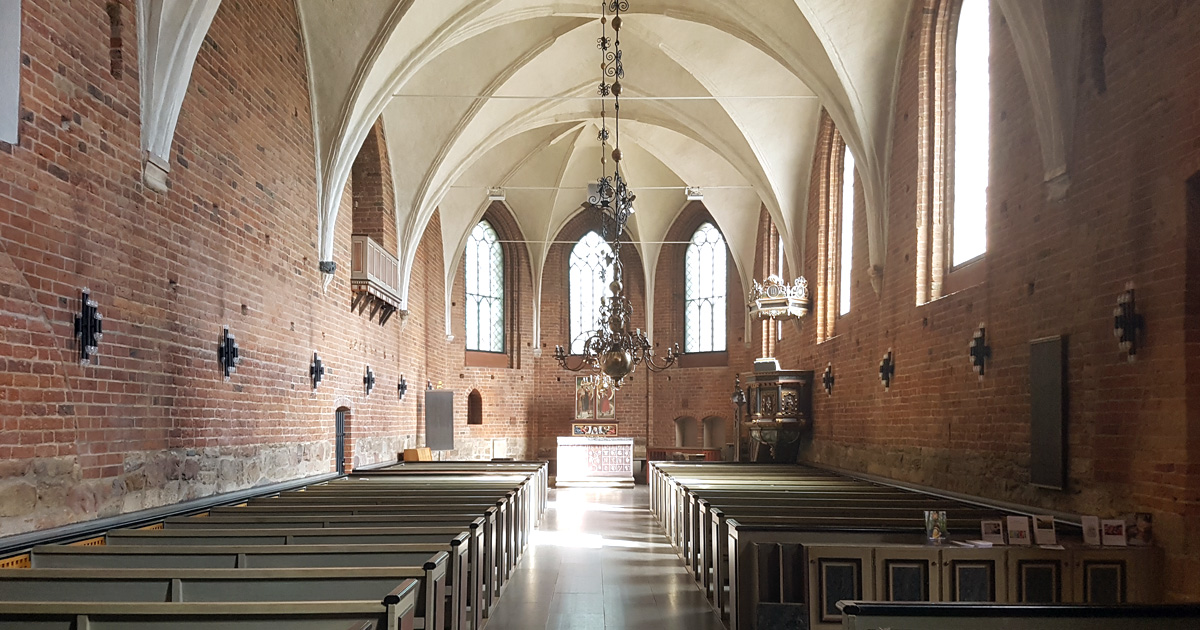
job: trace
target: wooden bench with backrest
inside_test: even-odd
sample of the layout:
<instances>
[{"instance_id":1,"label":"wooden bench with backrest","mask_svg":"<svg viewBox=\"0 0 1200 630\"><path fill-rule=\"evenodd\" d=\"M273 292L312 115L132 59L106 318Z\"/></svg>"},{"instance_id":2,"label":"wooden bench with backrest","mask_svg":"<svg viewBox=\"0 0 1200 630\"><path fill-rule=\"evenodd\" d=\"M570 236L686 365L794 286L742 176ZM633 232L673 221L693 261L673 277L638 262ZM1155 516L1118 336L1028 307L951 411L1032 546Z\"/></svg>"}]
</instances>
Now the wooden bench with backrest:
<instances>
[{"instance_id":1,"label":"wooden bench with backrest","mask_svg":"<svg viewBox=\"0 0 1200 630\"><path fill-rule=\"evenodd\" d=\"M467 505L457 504L390 505L372 504L355 504L345 505L324 502L304 504L282 504L256 503L243 506L214 508L208 512L209 516L300 516L324 519L328 516L361 516L375 518L392 517L421 519L425 515L436 515L445 510L456 512L475 510L495 509L496 519L486 521L484 534L485 546L483 567L495 566L494 590L497 594L511 572L519 552L519 541L528 537L519 537L516 532L516 522L508 518L507 502ZM490 563L485 560L492 556L496 561Z\"/></svg>"},{"instance_id":2,"label":"wooden bench with backrest","mask_svg":"<svg viewBox=\"0 0 1200 630\"><path fill-rule=\"evenodd\" d=\"M83 546L53 545L35 547L30 554L31 569L87 569L110 570L137 569L293 569L308 568L340 569L348 572L365 567L386 567L394 570L408 568L419 581L420 591L416 614L427 628L452 628L457 613L442 621L440 614L447 598L446 579L453 563L465 564L465 553L458 553L454 559L448 552L428 544L394 544L390 545L349 545L204 546L178 547L118 545ZM455 604L461 607L465 602Z\"/></svg>"},{"instance_id":3,"label":"wooden bench with backrest","mask_svg":"<svg viewBox=\"0 0 1200 630\"><path fill-rule=\"evenodd\" d=\"M1005 630L1011 628L1026 630L1193 630L1200 626L1200 604L1102 606L1070 604L1034 605L954 603L872 602L851 600L839 602L839 607L844 614L843 630L864 630L889 627L920 628L938 628L944 630Z\"/></svg>"},{"instance_id":4,"label":"wooden bench with backrest","mask_svg":"<svg viewBox=\"0 0 1200 630\"><path fill-rule=\"evenodd\" d=\"M263 529L207 529L203 530L151 529L113 530L106 535L106 544L112 548L126 545L155 546L335 545L342 546L370 544L419 544L430 550L443 550L451 554L446 583L452 614L465 615L470 611L481 616L487 593L484 583L487 567L480 564L482 541L481 519L477 519L474 537L457 526L420 526L373 528ZM460 620L452 626L460 629L464 620Z\"/></svg>"},{"instance_id":5,"label":"wooden bench with backrest","mask_svg":"<svg viewBox=\"0 0 1200 630\"><path fill-rule=\"evenodd\" d=\"M949 533L977 539L980 518L996 518L1012 512L880 484L797 466L790 471L749 466L740 471L700 464L654 466L651 475L656 515L686 550L701 555L700 578L713 574L710 593L728 616L731 629L796 625L815 629L840 627L841 619L834 596L860 596L863 592L889 599L958 597L959 577L977 579L982 575L991 576L991 601L1028 598L1040 588L1047 594L1095 602L1118 596L1121 601L1153 601L1160 591L1152 586L1159 555L1154 549L1128 550L1082 548L1071 530L1059 532L1067 544L1065 549L1002 547L987 549L929 544L925 536L924 509L946 509ZM706 536L697 532L705 511L713 528ZM1043 588L1048 576L1067 586L1066 591ZM1138 580L1144 587L1130 589L1128 580ZM728 529L727 534L717 534L721 523Z\"/></svg>"},{"instance_id":6,"label":"wooden bench with backrest","mask_svg":"<svg viewBox=\"0 0 1200 630\"><path fill-rule=\"evenodd\" d=\"M157 603L143 602L0 602L0 626L8 630L160 630L168 627L174 630L411 630L414 626L415 580L401 585L395 593L380 601L260 602Z\"/></svg>"}]
</instances>

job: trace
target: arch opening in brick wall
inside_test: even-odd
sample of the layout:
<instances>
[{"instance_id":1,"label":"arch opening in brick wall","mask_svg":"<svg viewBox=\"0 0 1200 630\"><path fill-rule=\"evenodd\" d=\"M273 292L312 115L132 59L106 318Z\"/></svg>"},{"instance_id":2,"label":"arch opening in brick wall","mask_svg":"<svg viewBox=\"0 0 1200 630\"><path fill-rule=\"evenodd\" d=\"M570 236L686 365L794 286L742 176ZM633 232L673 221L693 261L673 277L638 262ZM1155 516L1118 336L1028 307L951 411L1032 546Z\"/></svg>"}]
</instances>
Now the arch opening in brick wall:
<instances>
[{"instance_id":1,"label":"arch opening in brick wall","mask_svg":"<svg viewBox=\"0 0 1200 630\"><path fill-rule=\"evenodd\" d=\"M680 448L695 448L700 446L701 442L701 436L698 423L695 418L688 416L681 416L674 419L675 429L675 447Z\"/></svg>"},{"instance_id":2,"label":"arch opening in brick wall","mask_svg":"<svg viewBox=\"0 0 1200 630\"><path fill-rule=\"evenodd\" d=\"M478 389L474 389L468 394L467 407L467 425L483 425L483 405L482 396Z\"/></svg>"},{"instance_id":3,"label":"arch opening in brick wall","mask_svg":"<svg viewBox=\"0 0 1200 630\"><path fill-rule=\"evenodd\" d=\"M726 420L717 416L710 416L703 419L702 424L702 447L708 449L723 449L726 442Z\"/></svg>"},{"instance_id":4,"label":"arch opening in brick wall","mask_svg":"<svg viewBox=\"0 0 1200 630\"><path fill-rule=\"evenodd\" d=\"M381 119L368 132L352 165L351 188L353 202L352 221L352 235L357 236L367 236L383 247L385 251L394 256L397 248L397 235L395 215L394 186L383 127Z\"/></svg>"}]
</instances>

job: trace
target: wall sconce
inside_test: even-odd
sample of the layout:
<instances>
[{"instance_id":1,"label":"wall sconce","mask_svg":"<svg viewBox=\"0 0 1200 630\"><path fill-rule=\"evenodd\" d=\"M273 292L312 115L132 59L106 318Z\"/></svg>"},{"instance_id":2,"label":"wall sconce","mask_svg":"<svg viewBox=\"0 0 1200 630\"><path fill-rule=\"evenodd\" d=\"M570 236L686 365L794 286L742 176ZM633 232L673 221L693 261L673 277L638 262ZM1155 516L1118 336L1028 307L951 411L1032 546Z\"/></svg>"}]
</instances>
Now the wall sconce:
<instances>
[{"instance_id":1,"label":"wall sconce","mask_svg":"<svg viewBox=\"0 0 1200 630\"><path fill-rule=\"evenodd\" d=\"M368 398L375 385L376 381L375 375L368 364L363 381L366 394Z\"/></svg>"},{"instance_id":2,"label":"wall sconce","mask_svg":"<svg viewBox=\"0 0 1200 630\"><path fill-rule=\"evenodd\" d=\"M313 390L317 389L325 374L325 368L317 353L314 352L313 359L310 368L310 376Z\"/></svg>"},{"instance_id":3,"label":"wall sconce","mask_svg":"<svg viewBox=\"0 0 1200 630\"><path fill-rule=\"evenodd\" d=\"M890 389L890 384L894 378L895 366L892 349L889 348L886 354L880 363L879 372L881 381L885 389Z\"/></svg>"},{"instance_id":4,"label":"wall sconce","mask_svg":"<svg viewBox=\"0 0 1200 630\"><path fill-rule=\"evenodd\" d=\"M218 347L218 355L219 361L225 380L229 380L232 373L236 370L236 366L240 363L240 349L233 335L230 334L228 326L224 326Z\"/></svg>"},{"instance_id":5,"label":"wall sconce","mask_svg":"<svg viewBox=\"0 0 1200 630\"><path fill-rule=\"evenodd\" d=\"M969 345L969 355L972 366L974 370L982 380L985 373L985 366L986 362L991 356L991 349L986 340L986 330L984 324L981 323L978 330L974 333L972 340Z\"/></svg>"},{"instance_id":6,"label":"wall sconce","mask_svg":"<svg viewBox=\"0 0 1200 630\"><path fill-rule=\"evenodd\" d=\"M408 385L403 375L402 375L398 384L398 391L399 399L403 400L406 393L408 389Z\"/></svg>"},{"instance_id":7,"label":"wall sconce","mask_svg":"<svg viewBox=\"0 0 1200 630\"><path fill-rule=\"evenodd\" d=\"M1118 340L1120 350L1126 352L1128 361L1133 363L1136 358L1138 333L1144 329L1144 320L1142 315L1137 312L1133 284L1127 282L1125 290L1118 296L1117 305L1114 311L1114 335Z\"/></svg>"},{"instance_id":8,"label":"wall sconce","mask_svg":"<svg viewBox=\"0 0 1200 630\"><path fill-rule=\"evenodd\" d=\"M92 357L97 353L98 343L102 336L102 317L98 312L98 303L91 299L89 290L84 288L81 293L81 306L79 314L75 317L74 328L74 335L79 338L80 364L85 365L90 363Z\"/></svg>"},{"instance_id":9,"label":"wall sconce","mask_svg":"<svg viewBox=\"0 0 1200 630\"><path fill-rule=\"evenodd\" d=\"M832 396L832 393L835 382L835 378L832 369L832 365L830 361L827 365L822 377L822 381L824 388L828 396Z\"/></svg>"}]
</instances>

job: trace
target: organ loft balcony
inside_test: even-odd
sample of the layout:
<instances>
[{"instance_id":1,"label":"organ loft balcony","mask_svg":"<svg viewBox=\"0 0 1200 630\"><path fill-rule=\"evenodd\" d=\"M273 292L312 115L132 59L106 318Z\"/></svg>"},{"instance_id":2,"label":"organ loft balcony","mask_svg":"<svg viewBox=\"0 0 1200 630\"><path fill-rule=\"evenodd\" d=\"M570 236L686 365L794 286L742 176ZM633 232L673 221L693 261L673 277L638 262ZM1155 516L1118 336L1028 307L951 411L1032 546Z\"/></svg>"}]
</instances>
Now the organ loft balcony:
<instances>
[{"instance_id":1,"label":"organ loft balcony","mask_svg":"<svg viewBox=\"0 0 1200 630\"><path fill-rule=\"evenodd\" d=\"M407 312L400 309L399 280L399 264L397 258L388 253L378 242L366 235L353 235L351 255L351 287L352 293L351 310L361 314L366 313L369 319L374 320L378 317L378 322L381 326L386 324L391 317L399 311L402 320Z\"/></svg>"}]
</instances>

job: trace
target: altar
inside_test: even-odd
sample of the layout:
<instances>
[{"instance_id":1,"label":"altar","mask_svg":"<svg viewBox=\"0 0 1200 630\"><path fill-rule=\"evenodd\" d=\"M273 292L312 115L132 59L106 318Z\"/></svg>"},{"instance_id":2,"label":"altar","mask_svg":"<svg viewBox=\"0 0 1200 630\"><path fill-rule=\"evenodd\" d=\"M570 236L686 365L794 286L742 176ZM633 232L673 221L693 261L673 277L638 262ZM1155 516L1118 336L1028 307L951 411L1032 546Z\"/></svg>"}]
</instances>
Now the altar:
<instances>
[{"instance_id":1,"label":"altar","mask_svg":"<svg viewBox=\"0 0 1200 630\"><path fill-rule=\"evenodd\" d=\"M557 437L557 466L556 485L632 485L634 481L633 460L634 438L608 437L561 437Z\"/></svg>"}]
</instances>

